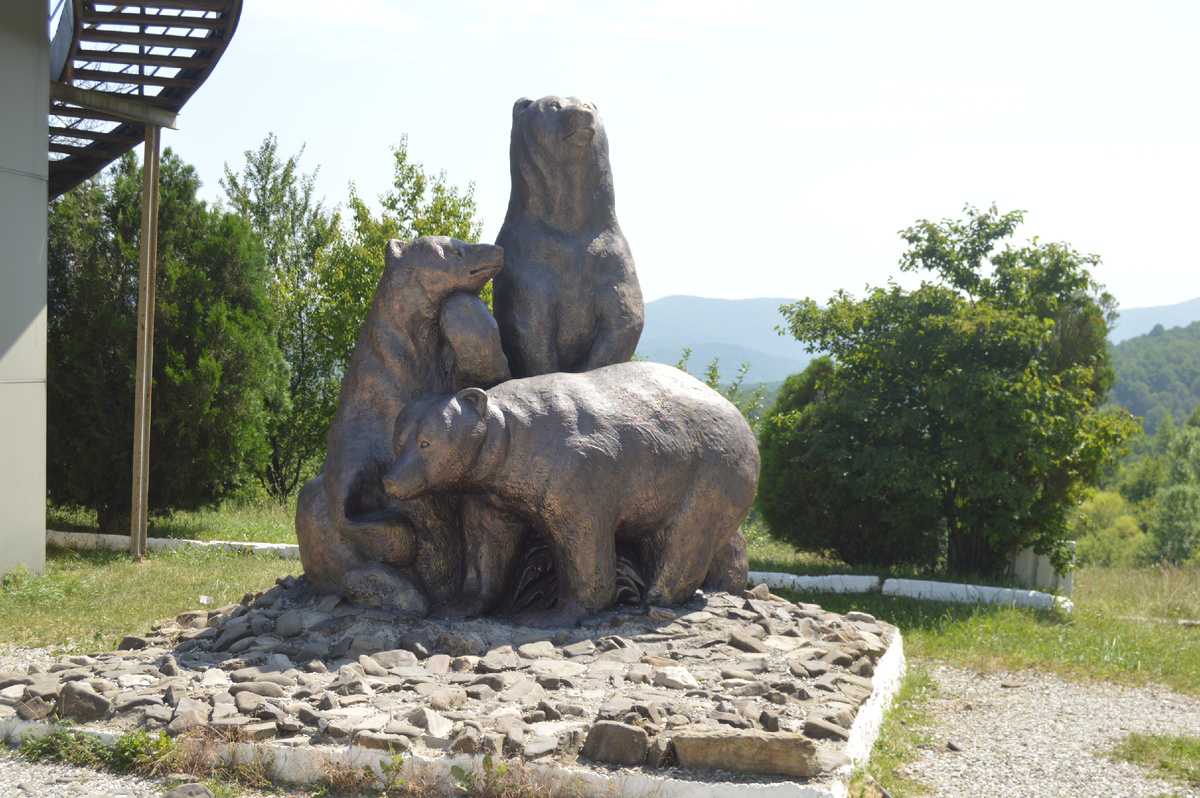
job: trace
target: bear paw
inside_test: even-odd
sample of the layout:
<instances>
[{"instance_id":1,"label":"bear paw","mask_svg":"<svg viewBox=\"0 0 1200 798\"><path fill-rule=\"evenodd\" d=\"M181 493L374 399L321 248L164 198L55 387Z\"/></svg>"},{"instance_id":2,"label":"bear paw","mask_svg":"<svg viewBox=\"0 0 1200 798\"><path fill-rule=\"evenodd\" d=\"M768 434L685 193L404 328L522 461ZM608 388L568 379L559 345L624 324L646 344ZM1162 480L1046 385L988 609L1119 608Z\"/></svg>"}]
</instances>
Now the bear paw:
<instances>
[{"instance_id":1,"label":"bear paw","mask_svg":"<svg viewBox=\"0 0 1200 798\"><path fill-rule=\"evenodd\" d=\"M422 618L429 614L429 602L417 586L401 572L382 563L371 563L349 571L344 578L343 586L351 601L359 605L392 609L407 616Z\"/></svg>"}]
</instances>

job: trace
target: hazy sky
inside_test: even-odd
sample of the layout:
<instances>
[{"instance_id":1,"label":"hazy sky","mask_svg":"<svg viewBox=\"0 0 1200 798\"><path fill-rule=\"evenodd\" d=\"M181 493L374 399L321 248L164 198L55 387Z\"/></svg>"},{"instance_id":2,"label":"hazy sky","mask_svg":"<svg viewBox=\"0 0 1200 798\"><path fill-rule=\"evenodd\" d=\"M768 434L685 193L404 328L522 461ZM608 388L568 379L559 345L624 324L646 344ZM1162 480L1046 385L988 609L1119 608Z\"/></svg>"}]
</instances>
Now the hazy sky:
<instances>
[{"instance_id":1,"label":"hazy sky","mask_svg":"<svg viewBox=\"0 0 1200 798\"><path fill-rule=\"evenodd\" d=\"M246 0L239 29L215 73L183 110L179 132L165 131L162 141L198 167L213 199L224 162L240 167L244 153L274 131L285 154L306 146L301 167L319 170L318 190L329 205L344 204L349 180L369 199L383 193L391 179L391 146L407 133L410 156L462 186L473 180L486 242L495 239L509 195L508 146L512 103L521 96L576 95L596 103L608 129L619 220L631 244L646 300L679 293L713 297L812 297L822 302L840 287L856 293L898 274L899 230L922 218L960 217L964 204L1028 210L1023 232L1103 257L1097 276L1125 307L1172 304L1200 295L1200 271L1193 232L1200 228L1200 3L1182 2L835 3L697 0L574 2L531 0L413 3L378 0Z\"/></svg>"}]
</instances>

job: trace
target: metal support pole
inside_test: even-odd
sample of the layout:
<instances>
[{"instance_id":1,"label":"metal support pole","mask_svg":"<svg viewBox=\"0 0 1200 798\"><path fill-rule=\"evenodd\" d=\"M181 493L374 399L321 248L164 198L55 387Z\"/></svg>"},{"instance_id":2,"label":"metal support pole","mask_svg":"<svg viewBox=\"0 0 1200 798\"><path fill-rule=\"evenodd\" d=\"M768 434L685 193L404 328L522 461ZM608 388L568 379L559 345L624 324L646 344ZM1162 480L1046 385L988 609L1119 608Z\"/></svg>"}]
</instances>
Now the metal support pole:
<instances>
[{"instance_id":1,"label":"metal support pole","mask_svg":"<svg viewBox=\"0 0 1200 798\"><path fill-rule=\"evenodd\" d=\"M147 503L154 318L159 180L160 127L147 123L143 169L143 185L138 317L137 360L136 368L132 503L130 554L135 559L144 558L147 548Z\"/></svg>"}]
</instances>

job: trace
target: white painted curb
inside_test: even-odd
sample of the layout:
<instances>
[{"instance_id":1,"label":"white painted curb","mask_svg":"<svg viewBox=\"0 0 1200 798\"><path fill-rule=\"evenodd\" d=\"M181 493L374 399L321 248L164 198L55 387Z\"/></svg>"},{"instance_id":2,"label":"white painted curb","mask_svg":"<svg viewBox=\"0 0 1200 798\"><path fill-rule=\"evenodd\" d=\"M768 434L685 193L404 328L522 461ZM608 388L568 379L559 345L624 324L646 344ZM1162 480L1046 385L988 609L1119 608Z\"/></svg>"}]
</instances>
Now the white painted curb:
<instances>
[{"instance_id":1,"label":"white painted curb","mask_svg":"<svg viewBox=\"0 0 1200 798\"><path fill-rule=\"evenodd\" d=\"M896 628L893 641L878 663L872 678L873 692L861 706L850 731L850 736L844 751L854 762L854 767L862 767L868 760L880 733L885 714L892 704L902 685L907 669L900 630Z\"/></svg>"},{"instance_id":2,"label":"white painted curb","mask_svg":"<svg viewBox=\"0 0 1200 798\"><path fill-rule=\"evenodd\" d=\"M1068 598L1031 590L980 586L907 579L888 579L882 585L882 594L951 602L997 604L1046 610L1058 608L1071 613L1074 608L1073 602Z\"/></svg>"},{"instance_id":3,"label":"white painted curb","mask_svg":"<svg viewBox=\"0 0 1200 798\"><path fill-rule=\"evenodd\" d=\"M1074 604L1069 598L1032 590L990 587L907 579L889 579L880 583L880 578L872 576L833 575L825 576L801 576L771 572L749 572L750 581L755 584L764 583L771 587L834 593L861 593L879 591L884 595L904 596L921 599L970 604L997 604L1046 610L1057 608L1066 612L1073 612Z\"/></svg>"},{"instance_id":4,"label":"white painted curb","mask_svg":"<svg viewBox=\"0 0 1200 798\"><path fill-rule=\"evenodd\" d=\"M872 576L842 575L801 576L771 572L752 572L748 576L753 583L764 583L773 588L786 588L796 590L810 590L829 593L853 593L876 592L880 590L880 578Z\"/></svg>"},{"instance_id":5,"label":"white painted curb","mask_svg":"<svg viewBox=\"0 0 1200 798\"><path fill-rule=\"evenodd\" d=\"M156 538L147 538L147 546L148 550L180 550L190 547L201 550L218 550L249 554L274 556L284 559L299 559L299 547L294 544L259 543L227 541L203 541L184 539ZM92 533L78 533L47 530L46 537L48 543L58 546L80 549L104 549L122 551L128 551L131 539L127 536Z\"/></svg>"}]
</instances>

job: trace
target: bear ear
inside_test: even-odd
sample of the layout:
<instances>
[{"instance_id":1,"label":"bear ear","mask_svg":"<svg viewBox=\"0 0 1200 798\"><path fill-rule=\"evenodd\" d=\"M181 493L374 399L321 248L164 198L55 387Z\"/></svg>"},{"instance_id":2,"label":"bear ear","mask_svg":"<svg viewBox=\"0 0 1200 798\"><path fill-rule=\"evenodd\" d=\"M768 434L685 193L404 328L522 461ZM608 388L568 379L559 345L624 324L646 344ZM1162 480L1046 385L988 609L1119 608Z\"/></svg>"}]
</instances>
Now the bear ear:
<instances>
[{"instance_id":1,"label":"bear ear","mask_svg":"<svg viewBox=\"0 0 1200 798\"><path fill-rule=\"evenodd\" d=\"M467 388L458 392L456 395L460 402L471 404L481 418L485 417L487 408L488 397L485 391L478 388Z\"/></svg>"},{"instance_id":2,"label":"bear ear","mask_svg":"<svg viewBox=\"0 0 1200 798\"><path fill-rule=\"evenodd\" d=\"M525 109L535 102L534 98L526 97L522 97L516 101L513 107L513 117L514 121Z\"/></svg>"}]
</instances>

